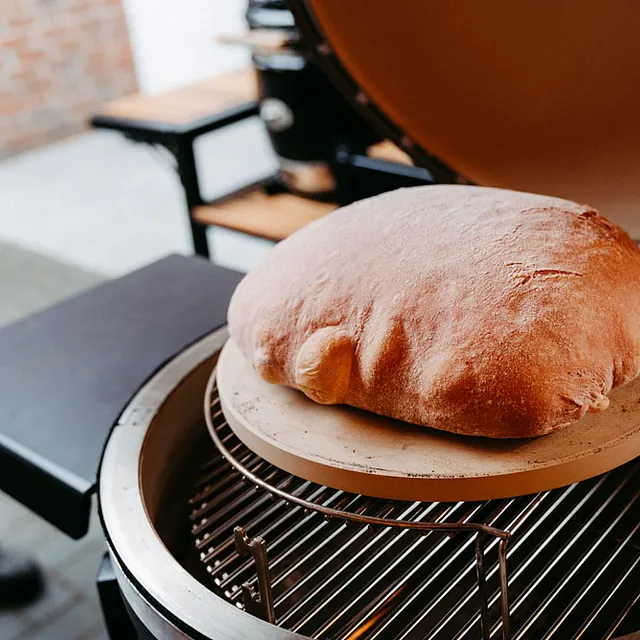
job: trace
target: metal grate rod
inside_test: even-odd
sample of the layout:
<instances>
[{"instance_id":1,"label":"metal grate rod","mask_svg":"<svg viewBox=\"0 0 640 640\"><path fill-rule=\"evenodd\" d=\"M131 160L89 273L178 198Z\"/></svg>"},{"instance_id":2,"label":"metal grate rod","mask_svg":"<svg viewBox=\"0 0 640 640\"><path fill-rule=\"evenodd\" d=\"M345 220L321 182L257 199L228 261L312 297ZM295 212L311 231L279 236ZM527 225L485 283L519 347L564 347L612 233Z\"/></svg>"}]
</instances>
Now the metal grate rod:
<instances>
[{"instance_id":1,"label":"metal grate rod","mask_svg":"<svg viewBox=\"0 0 640 640\"><path fill-rule=\"evenodd\" d=\"M192 513L192 520L195 521L199 518L202 523L203 517L215 510L220 509L220 504L234 495L236 496L233 501L229 502L225 505L225 509L236 507L240 505L242 501L239 499L247 492L242 489L228 493L223 497L221 496L219 501L213 501ZM259 509L265 502L269 502L269 495L265 496L261 495L257 502L249 505L235 515L236 518L241 518L246 509ZM290 477L285 477L278 485L285 489L289 485L295 484L295 479ZM222 525L209 534L212 536L222 527L223 529L225 520ZM209 521L210 517L204 519Z\"/></svg>"},{"instance_id":2,"label":"metal grate rod","mask_svg":"<svg viewBox=\"0 0 640 640\"><path fill-rule=\"evenodd\" d=\"M213 513L208 517L203 516L199 523L193 526L193 531L196 535L200 534L203 530L212 526L220 520L226 520L233 516L244 507L249 506L254 497L255 489L252 488L248 491L242 489L246 488L241 486L230 492L225 492L225 495L220 497L218 504L230 499L224 506ZM258 499L263 505L269 501L269 496L261 496ZM269 475L272 480L279 474L278 471L272 471ZM208 532L207 539L211 537L211 533Z\"/></svg>"},{"instance_id":3,"label":"metal grate rod","mask_svg":"<svg viewBox=\"0 0 640 640\"><path fill-rule=\"evenodd\" d=\"M349 530L348 525L343 522L332 532L328 535L318 544L306 553L300 555L297 561L292 564L288 569L279 575L273 586L277 586L286 580L292 574L298 571L305 562L312 562L314 557L330 545L333 540ZM367 532L367 528L354 528L348 538L343 544L343 548L347 548ZM378 505L374 512L378 514L388 509L388 505ZM356 510L361 513L367 511L367 504L366 503Z\"/></svg>"},{"instance_id":4,"label":"metal grate rod","mask_svg":"<svg viewBox=\"0 0 640 640\"><path fill-rule=\"evenodd\" d=\"M428 562L434 558L445 548L450 544L446 538L441 538L432 546L427 548L428 552L423 557L422 561L415 565L412 571L403 575L382 591L369 606L365 606L362 611L357 611L349 621L344 625L338 637L342 640L350 639L362 629L371 627L373 622L379 622L381 618L380 612L388 613L386 605L400 594L414 593L411 590L412 583L418 579L419 572ZM408 548L408 552L402 555L402 560L410 556L410 552L414 552L424 546L427 538L429 542L433 542L433 534L425 534L424 538L418 540ZM460 554L460 550L448 557L452 563ZM394 568L399 563L394 563Z\"/></svg>"},{"instance_id":5,"label":"metal grate rod","mask_svg":"<svg viewBox=\"0 0 640 640\"><path fill-rule=\"evenodd\" d=\"M208 511L215 509L220 503L225 501L232 494L243 490L243 482L241 476L235 472L229 473L228 471L221 479L208 486L207 490L198 495L200 506L194 508L191 514L191 519L194 521ZM266 467L266 463L256 456L249 454L244 457L249 462L251 467L258 470L262 467ZM215 498L208 500L209 496L215 492Z\"/></svg>"},{"instance_id":6,"label":"metal grate rod","mask_svg":"<svg viewBox=\"0 0 640 640\"><path fill-rule=\"evenodd\" d=\"M498 553L499 557L500 596L501 602L501 614L502 636L503 640L511 640L511 622L509 609L508 590L507 567L506 563L507 559L507 548L508 540L500 540Z\"/></svg>"},{"instance_id":7,"label":"metal grate rod","mask_svg":"<svg viewBox=\"0 0 640 640\"><path fill-rule=\"evenodd\" d=\"M525 590L519 597L512 607L513 612L522 603L527 599L544 578L560 561L580 538L586 532L590 530L594 522L603 512L606 508L620 492L634 474L636 469L633 468L619 484L618 484L613 492L609 493L607 498L583 525L580 529L560 551L556 556L552 562L546 565L544 570ZM518 634L520 638L532 624L540 613L549 603L551 599L547 596L538 610L523 627ZM538 548L529 563L544 549L555 536L560 527L557 528ZM586 500L586 497L578 506L572 510L568 516L563 520L563 526L576 513ZM601 478L592 491L600 487L609 476L609 474ZM592 495L591 491L588 496Z\"/></svg>"},{"instance_id":8,"label":"metal grate rod","mask_svg":"<svg viewBox=\"0 0 640 640\"><path fill-rule=\"evenodd\" d=\"M420 547L425 545L428 534L421 536L398 555L393 560L385 569L374 578L365 580L363 574L369 569L375 570L376 561L402 540L402 536L408 534L409 530L403 530L377 554L369 559L362 568L340 589L309 612L301 622L294 626L293 630L300 631L305 624L322 611L323 607L327 606L333 598L338 596L342 589L348 588L355 580L359 579L366 584L355 599L345 601L345 605L332 615L330 620L317 631L317 636L320 637L329 632L338 621L346 616L351 609L356 609L356 614L349 620L343 624L343 629L352 629L357 623L358 618L375 616L375 611L383 605L395 593L402 589L411 576L404 574L384 588L382 592L374 599L368 599L367 594L385 582L390 574L408 557ZM439 515L438 520L443 521L458 509L464 507L463 503L457 503L448 507ZM481 509L479 505L469 514L470 518ZM447 540L443 539L440 544L445 545ZM365 603L360 604L364 599Z\"/></svg>"},{"instance_id":9,"label":"metal grate rod","mask_svg":"<svg viewBox=\"0 0 640 640\"><path fill-rule=\"evenodd\" d=\"M477 580L480 603L480 610L481 624L483 632L483 640L487 640L489 629L488 602L488 597L486 581L485 554L486 535L482 532L477 532L475 542L475 553Z\"/></svg>"},{"instance_id":10,"label":"metal grate rod","mask_svg":"<svg viewBox=\"0 0 640 640\"><path fill-rule=\"evenodd\" d=\"M473 572L475 563L467 565L464 571L458 573L448 581L447 585L429 605L421 609L419 615L405 625L404 630L397 640L402 640L414 632L419 623L423 620L450 594L469 572ZM453 559L475 544L475 538L469 538L455 554L451 554L447 561L439 566L420 587L411 594L409 601L417 600L433 582L449 565ZM409 603L405 603L402 607L398 607L394 614L389 616L384 626L380 627L375 634L371 636L371 640L385 638L384 629L396 618L402 615L402 610L407 607ZM531 505L537 503L537 495L531 497L529 502L517 513L512 516L507 529L511 527L514 523L522 520L522 515L530 510ZM514 499L503 503L502 511L491 519L492 524L510 507L517 503ZM490 549L497 545L499 541L495 538L486 546ZM477 586L468 592L471 599L477 592ZM439 631L431 631L429 637L435 637ZM505 607L503 618L508 617L508 609ZM483 632L483 637L488 637L488 627ZM444 621L438 628L444 627ZM476 617L481 616L480 612Z\"/></svg>"},{"instance_id":11,"label":"metal grate rod","mask_svg":"<svg viewBox=\"0 0 640 640\"><path fill-rule=\"evenodd\" d=\"M209 512L221 504L226 502L225 506L219 509L212 515L208 517L203 516L199 524L194 526L193 531L197 536L203 529L210 527L214 522L221 519L225 519L242 505L252 499L255 488L251 487L247 492L245 485L240 481L222 492L218 498L210 503L210 507L207 511ZM273 469L268 474L269 481L276 480L278 476L282 477L283 473L277 469ZM269 500L266 494L263 498L265 502Z\"/></svg>"},{"instance_id":12,"label":"metal grate rod","mask_svg":"<svg viewBox=\"0 0 640 640\"><path fill-rule=\"evenodd\" d=\"M294 542L293 546L286 548L278 555L274 555L274 550L277 549L278 543L284 541L287 537L292 535L295 531L291 531L269 545L269 552L271 557L270 564L270 570L272 575L276 573L278 566L287 558L295 554L299 548L304 546L308 541L319 534L328 524L328 520L322 520L318 525L310 530L300 539ZM237 570L221 583L221 587L225 587L230 583L238 580L239 570ZM356 502L360 496L354 496L349 502Z\"/></svg>"},{"instance_id":13,"label":"metal grate rod","mask_svg":"<svg viewBox=\"0 0 640 640\"><path fill-rule=\"evenodd\" d=\"M259 517L265 513L264 508L272 504L268 496L261 496L256 500L250 503L233 515L233 523L240 524L244 527L248 526L247 519L258 510L258 516L253 517ZM207 540L210 543L223 535L228 531L230 519L224 521L217 527L210 532ZM273 505L266 511L272 513L279 508L281 509L283 505ZM287 477L280 485L292 484L292 479Z\"/></svg>"},{"instance_id":14,"label":"metal grate rod","mask_svg":"<svg viewBox=\"0 0 640 640\"><path fill-rule=\"evenodd\" d=\"M607 475L560 489L508 500L452 504L384 501L329 489L288 474L256 456L242 444L224 420L212 378L207 388L207 423L218 452L215 464L208 465L191 503L197 550L223 597L241 608L242 584L257 598L256 566L230 545L236 525L245 529L252 540L264 539L269 555L269 586L278 626L320 640L424 640L490 638L571 638L611 637L625 616L634 617L640 600L635 577L640 566L639 523L633 516L640 500L640 488L635 482L640 464L629 465ZM451 537L433 536L438 531Z\"/></svg>"},{"instance_id":15,"label":"metal grate rod","mask_svg":"<svg viewBox=\"0 0 640 640\"><path fill-rule=\"evenodd\" d=\"M349 556L347 560L331 575L327 582L317 586L312 590L287 613L287 620L294 615L309 602L314 602L319 591L323 590L323 605L328 604L337 594L341 590L348 587L368 566L376 561L377 557L383 554L401 539L406 531L395 532L399 534L390 541L374 556L365 557L366 553L380 543L389 538L393 531L385 528L374 537L358 552L354 555ZM339 580L342 574L347 572L363 555L365 562L355 575L341 585L339 590L333 592L331 596L327 596L327 590L331 582ZM419 502L415 502L399 515L403 518L408 518L424 504ZM418 520L426 518L436 507L438 503L431 503L426 509L422 509L413 519ZM280 603L291 595L308 581L308 577L306 577L278 599ZM333 557L328 558L327 562L344 553L344 546L334 553Z\"/></svg>"},{"instance_id":16,"label":"metal grate rod","mask_svg":"<svg viewBox=\"0 0 640 640\"><path fill-rule=\"evenodd\" d=\"M234 471L230 472L229 468L225 469L224 466L220 466L216 471L204 477L201 481L201 490L195 496L190 499L189 504L193 506L206 500L214 491L219 492L220 487L238 478L238 474ZM244 465L251 466L255 465L261 459L253 453L247 452L241 459ZM239 446L233 449L240 450Z\"/></svg>"},{"instance_id":17,"label":"metal grate rod","mask_svg":"<svg viewBox=\"0 0 640 640\"><path fill-rule=\"evenodd\" d=\"M627 503L625 507L598 538L594 543L589 546L589 550L583 555L581 559L554 589L550 593L536 612L524 626L516 637L521 638L535 622L538 617L546 610L550 603L591 556L594 552L632 506L640 495L640 490L634 494L632 499ZM610 503L614 496L620 491L621 485L611 496L605 503L579 532L561 554L562 556L574 543L590 526L597 516L601 514L605 506ZM586 590L583 590L583 595L592 585L587 583Z\"/></svg>"},{"instance_id":18,"label":"metal grate rod","mask_svg":"<svg viewBox=\"0 0 640 640\"><path fill-rule=\"evenodd\" d=\"M349 525L343 522L323 543L315 547L310 553L303 556L284 573L278 577L273 586L277 586L298 570L307 562L312 561L315 554L322 550L324 546L329 544L332 540L348 530ZM370 530L366 527L352 528L352 534L342 543L340 552L345 553L349 553L349 548L353 545L357 543L359 539L366 535ZM315 574L335 558L335 554L332 553L328 558L318 564L314 572ZM386 507L382 512L390 510L387 504ZM376 513L381 511L379 508Z\"/></svg>"},{"instance_id":19,"label":"metal grate rod","mask_svg":"<svg viewBox=\"0 0 640 640\"><path fill-rule=\"evenodd\" d=\"M544 493L534 495L526 507L513 520L508 530L513 534L525 524L530 516L535 513L539 516L539 508L544 505L550 494ZM477 591L470 589L451 611L429 635L430 639L435 638L450 620L454 618L465 605L469 604ZM564 495L551 506L534 525L534 529L539 526L573 489L575 484L567 489ZM479 578L478 587L481 592L481 609L479 615L483 630L488 629L483 633L487 638L489 626L482 620L483 611L482 604L486 601L482 598L486 596L486 571L484 576L485 584L484 590ZM466 630L473 628L478 620L478 615L474 615L468 624ZM476 538L476 571L478 572L481 566L478 560L478 542ZM452 588L464 578L464 573L458 575L455 581L451 586ZM515 548L519 547L528 538L529 532L525 537L518 540ZM502 601L502 611L508 611L508 603ZM487 616L488 618L488 607L491 601L487 598L486 602ZM495 547L495 540L492 540L489 548ZM495 575L495 567L488 575ZM472 570L471 565L467 570ZM505 557L503 563L507 562ZM483 547L487 545L483 542Z\"/></svg>"},{"instance_id":20,"label":"metal grate rod","mask_svg":"<svg viewBox=\"0 0 640 640\"><path fill-rule=\"evenodd\" d=\"M640 554L624 573L614 587L608 591L605 596L600 602L597 607L593 609L591 614L576 637L576 639L582 638L592 624L597 618L600 613L615 595L624 583L628 576L632 575L640 563ZM618 548L602 570L601 573L607 568L630 539L640 528L640 521L624 542L622 546ZM596 580L594 580L581 595L579 599L595 584ZM637 596L640 597L640 591ZM573 604L572 609L576 606Z\"/></svg>"},{"instance_id":21,"label":"metal grate rod","mask_svg":"<svg viewBox=\"0 0 640 640\"><path fill-rule=\"evenodd\" d=\"M404 616L411 605L421 596L423 592L435 579L441 575L470 548L474 541L474 537L468 537L456 548L451 548L450 553L444 556L438 566L420 586L411 590L408 596L402 603L397 605L391 613L385 617L384 623L378 626L370 638L387 638L389 633L388 628ZM451 546L451 540L444 539L436 546L403 576L402 583L407 583L412 576L421 579L419 571L426 567L430 560L437 557L440 550ZM498 505L489 521L492 525L504 514L513 503L513 501L506 501ZM449 587L438 594L436 599L430 606L434 606L449 592ZM474 511L466 516L465 520L475 516ZM376 611L374 608L369 615L375 615ZM483 505L477 505L476 509L480 510ZM465 506L465 502L458 505Z\"/></svg>"},{"instance_id":22,"label":"metal grate rod","mask_svg":"<svg viewBox=\"0 0 640 640\"><path fill-rule=\"evenodd\" d=\"M614 634L616 634L620 626L626 618L629 613L635 607L640 603L640 591L639 591L625 609L618 617L616 621L609 630L604 640L609 640L614 637Z\"/></svg>"},{"instance_id":23,"label":"metal grate rod","mask_svg":"<svg viewBox=\"0 0 640 640\"><path fill-rule=\"evenodd\" d=\"M271 522L264 530L263 537L267 536L276 528L288 520L294 519L301 509L299 507L289 510L281 502L277 502L270 507L265 511L261 511L251 519L242 525L247 531L258 527L265 522ZM233 545L233 541L229 536L229 532L235 523L225 522L218 528L221 536L226 533L226 540L207 553L201 556L201 560L206 563L214 562L216 557L225 551ZM306 483L301 487L295 490L301 492L308 488L309 483ZM321 494L324 488L320 488L314 493ZM281 515L277 514L282 511L285 512ZM216 535L214 530L213 538Z\"/></svg>"},{"instance_id":24,"label":"metal grate rod","mask_svg":"<svg viewBox=\"0 0 640 640\"><path fill-rule=\"evenodd\" d=\"M303 618L291 629L299 631L307 625L337 598L344 591L358 581L367 585L359 591L356 598L345 599L344 604L317 632L319 638L329 631L339 620L347 615L349 610L355 608L357 612L353 618L342 625L348 628L353 626L358 616L362 617L377 608L383 607L384 604L376 605L376 601L383 603L397 591L404 588L402 582L398 579L386 586L376 599L371 599L361 605L357 603L363 600L367 600L367 594L386 581L392 572L410 555L419 547L425 544L425 536L421 536L405 549L397 556L392 556L390 564L376 575L375 572L378 561L390 552L394 546L401 543L403 537L408 534L410 530L402 530L377 553L371 556L357 572L328 596L324 597L318 607L315 596L320 589L314 589L303 604L311 603L315 607L307 612ZM462 506L460 502L447 508L436 519L444 520ZM416 520L427 516L433 506L443 506L433 502ZM378 541L383 539L382 533L391 534L392 530L387 529L379 535ZM366 572L372 572L373 576L368 576ZM348 568L348 563L343 569Z\"/></svg>"},{"instance_id":25,"label":"metal grate rod","mask_svg":"<svg viewBox=\"0 0 640 640\"><path fill-rule=\"evenodd\" d=\"M317 514L310 514L296 523L283 534L277 538L275 542L271 544L271 550L272 554L280 548L282 549L279 553L285 553L295 542L298 531L305 531L311 522L318 519ZM249 563L242 563L238 566L234 568L230 574L223 576L219 583L222 587L227 587L238 581L239 577L249 568ZM226 565L230 565L236 563L237 556L231 556L215 570L224 569Z\"/></svg>"},{"instance_id":26,"label":"metal grate rod","mask_svg":"<svg viewBox=\"0 0 640 640\"><path fill-rule=\"evenodd\" d=\"M286 531L286 533L277 538L274 546L272 546L272 551L278 547L283 545L289 538L294 536L299 529L303 529L311 521L318 518L317 514L313 513L307 515L296 523L295 521ZM273 523L264 534L271 533L278 528L285 524L294 515L291 509ZM216 564L213 570L217 573L223 573L231 565L237 561L237 555L231 555L226 559ZM336 500L342 495L342 491L334 491L334 493L327 498L326 502L329 503ZM250 563L248 562L239 566L236 571L239 573L247 569ZM233 523L227 523L229 529L233 529ZM299 507L296 507L299 512L303 510ZM214 550L213 557L218 554Z\"/></svg>"},{"instance_id":27,"label":"metal grate rod","mask_svg":"<svg viewBox=\"0 0 640 640\"><path fill-rule=\"evenodd\" d=\"M234 531L234 539L238 553L243 556L250 556L255 564L258 578L259 594L255 593L253 586L246 582L242 586L243 599L246 611L275 625L276 621L272 594L268 560L264 540L260 537L250 539L242 528L236 527Z\"/></svg>"},{"instance_id":28,"label":"metal grate rod","mask_svg":"<svg viewBox=\"0 0 640 640\"><path fill-rule=\"evenodd\" d=\"M547 543L561 533L563 527L567 525L578 512L605 482L606 478L602 477L552 531L543 544L538 546L528 558L510 577L509 582L515 582L534 561L543 550ZM515 554L519 549L524 548L525 544L556 510L562 507L563 503L579 485L575 484L566 487L550 506L522 536L518 537L510 550L510 554ZM458 603L457 605L441 623L429 638L431 640L439 630L463 608L469 601L473 594L469 591ZM455 638L460 640L472 631L478 619L477 615L473 616ZM518 598L515 602L511 603L510 608L511 615L517 609L522 600ZM493 594L489 601L489 608L497 602L500 594ZM497 568L493 567L487 576L491 577L495 575ZM495 626L492 630L492 634L496 633L499 627Z\"/></svg>"},{"instance_id":29,"label":"metal grate rod","mask_svg":"<svg viewBox=\"0 0 640 640\"><path fill-rule=\"evenodd\" d=\"M218 464L218 457L216 456L204 464L200 471L200 477L196 481L194 486L197 491L211 480L210 479L219 477L222 474L229 471L225 467ZM235 435L229 427L225 436L222 432L225 430L221 429L221 440L226 447L227 442L234 439ZM245 446L240 442L238 442L229 450L234 454ZM214 415L214 419L218 418L217 411ZM249 453L253 453L251 451L247 450Z\"/></svg>"},{"instance_id":30,"label":"metal grate rod","mask_svg":"<svg viewBox=\"0 0 640 640\"><path fill-rule=\"evenodd\" d=\"M327 566L339 556L347 558L329 577L326 581L319 583L291 608L284 619L289 620L301 613L305 608L319 600L318 595L322 593L321 604L303 615L303 619L291 628L297 629L310 622L313 617L321 612L323 608L329 606L340 593L348 589L355 581L360 580L369 585L371 581L366 579L365 574L368 568L400 541L407 531L394 531L386 528L375 535L367 544L354 554L345 557L343 546L323 562L323 566ZM314 571L292 587L279 598L278 603L283 602L306 584L317 571ZM411 505L400 515L404 518L410 516L424 504L416 502ZM415 520L425 519L434 509L437 505L433 503L416 515ZM348 573L359 561L363 562L360 568L343 582L339 582L343 575ZM367 555L371 549L391 538L375 555ZM338 582L338 587L331 586Z\"/></svg>"},{"instance_id":31,"label":"metal grate rod","mask_svg":"<svg viewBox=\"0 0 640 640\"><path fill-rule=\"evenodd\" d=\"M456 533L463 531L484 531L490 535L504 539L509 538L510 534L506 531L485 524L472 522L458 523L435 523L431 522L417 523L403 520L379 518L349 512L345 510L333 509L320 506L282 491L278 489L243 466L230 453L221 440L212 417L211 406L219 407L219 399L215 394L215 376L212 376L208 383L205 395L205 417L211 437L219 451L229 464L257 486L287 501L321 513L325 516L365 524L402 528L412 528L418 530L440 530L445 532Z\"/></svg>"}]
</instances>

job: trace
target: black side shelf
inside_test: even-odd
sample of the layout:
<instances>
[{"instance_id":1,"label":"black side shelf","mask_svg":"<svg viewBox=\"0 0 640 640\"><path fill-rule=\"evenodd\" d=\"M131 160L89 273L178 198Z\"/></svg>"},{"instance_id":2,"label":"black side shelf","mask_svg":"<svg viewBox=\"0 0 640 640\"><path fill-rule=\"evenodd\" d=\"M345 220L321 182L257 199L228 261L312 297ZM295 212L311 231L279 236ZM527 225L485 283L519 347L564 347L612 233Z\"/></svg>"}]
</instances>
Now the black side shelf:
<instances>
[{"instance_id":1,"label":"black side shelf","mask_svg":"<svg viewBox=\"0 0 640 640\"><path fill-rule=\"evenodd\" d=\"M170 256L162 260L119 279L109 282L42 312L0 330L0 488L72 537L81 538L88 530L90 502L103 449L112 428L129 400L144 383L169 360L202 337L226 323L228 302L242 275L216 266L201 258Z\"/></svg>"}]
</instances>

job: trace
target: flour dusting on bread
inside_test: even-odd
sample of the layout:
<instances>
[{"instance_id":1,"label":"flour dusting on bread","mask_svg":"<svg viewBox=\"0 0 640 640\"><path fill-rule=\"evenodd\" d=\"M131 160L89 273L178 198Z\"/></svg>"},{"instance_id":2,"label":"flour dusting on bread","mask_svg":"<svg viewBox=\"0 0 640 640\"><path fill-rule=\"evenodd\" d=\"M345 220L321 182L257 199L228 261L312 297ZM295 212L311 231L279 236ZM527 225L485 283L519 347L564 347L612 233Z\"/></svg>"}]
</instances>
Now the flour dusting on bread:
<instances>
[{"instance_id":1,"label":"flour dusting on bread","mask_svg":"<svg viewBox=\"0 0 640 640\"><path fill-rule=\"evenodd\" d=\"M637 377L640 371L640 251L626 233L589 207L556 198L497 189L466 186L429 186L395 191L347 206L308 226L273 248L264 261L244 278L234 294L229 311L230 333L242 351L265 381L297 388L318 403L349 405L413 423L463 434L508 438L539 436L570 424L589 411L606 411L609 391Z\"/></svg>"}]
</instances>

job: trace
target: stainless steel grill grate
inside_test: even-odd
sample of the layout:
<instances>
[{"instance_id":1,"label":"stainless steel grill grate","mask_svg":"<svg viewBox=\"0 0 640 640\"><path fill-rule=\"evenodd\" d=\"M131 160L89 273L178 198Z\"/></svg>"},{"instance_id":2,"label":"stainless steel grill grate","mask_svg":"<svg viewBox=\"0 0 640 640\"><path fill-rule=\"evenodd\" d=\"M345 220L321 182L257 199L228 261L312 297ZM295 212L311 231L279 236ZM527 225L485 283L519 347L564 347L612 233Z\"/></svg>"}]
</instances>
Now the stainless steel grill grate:
<instances>
[{"instance_id":1,"label":"stainless steel grill grate","mask_svg":"<svg viewBox=\"0 0 640 640\"><path fill-rule=\"evenodd\" d=\"M356 640L498 638L614 638L627 616L637 614L640 591L640 461L633 462L603 476L561 489L513 499L471 503L412 503L381 500L330 489L290 475L256 456L235 437L224 419L216 393L212 387L209 425L221 446L204 467L190 502L194 549L205 566L212 590L238 607L268 618L279 626L319 639ZM500 551L507 557L509 610L507 621L501 613ZM390 526L390 521L429 525L430 531ZM486 586L486 611L482 605L483 582ZM360 522L365 520L384 523L378 526ZM223 454L245 473L239 473ZM345 517L326 517L337 512Z\"/></svg>"}]
</instances>

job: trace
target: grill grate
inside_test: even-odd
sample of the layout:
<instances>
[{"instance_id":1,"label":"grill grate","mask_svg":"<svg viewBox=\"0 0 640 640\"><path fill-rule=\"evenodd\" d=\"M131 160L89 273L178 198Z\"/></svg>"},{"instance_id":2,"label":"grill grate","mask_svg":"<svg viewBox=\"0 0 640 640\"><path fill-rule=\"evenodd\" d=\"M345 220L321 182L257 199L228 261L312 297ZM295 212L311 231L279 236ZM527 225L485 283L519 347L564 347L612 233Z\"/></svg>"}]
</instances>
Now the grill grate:
<instances>
[{"instance_id":1,"label":"grill grate","mask_svg":"<svg viewBox=\"0 0 640 640\"><path fill-rule=\"evenodd\" d=\"M238 607L256 614L255 601L265 601L264 581L270 586L275 624L313 638L337 640L397 640L501 638L613 638L640 598L640 461L633 462L600 477L557 490L513 499L464 503L424 503L381 500L330 489L290 475L255 455L239 441L226 423L213 386L209 424L221 446L203 468L190 502L194 549L205 566L213 591ZM501 575L500 554L507 557L510 629L503 624L501 582L507 583L507 574ZM388 525L394 521L430 527L427 531ZM220 452L226 452L246 473L240 474ZM481 595L486 584L486 609Z\"/></svg>"}]
</instances>

